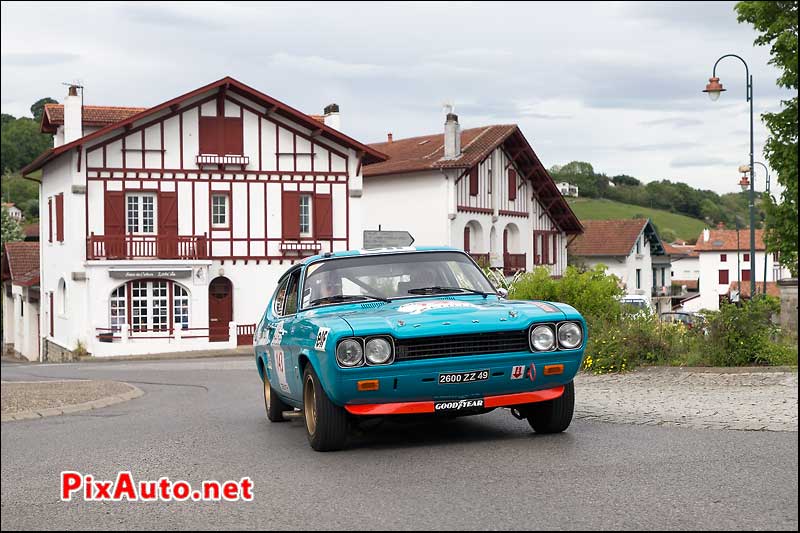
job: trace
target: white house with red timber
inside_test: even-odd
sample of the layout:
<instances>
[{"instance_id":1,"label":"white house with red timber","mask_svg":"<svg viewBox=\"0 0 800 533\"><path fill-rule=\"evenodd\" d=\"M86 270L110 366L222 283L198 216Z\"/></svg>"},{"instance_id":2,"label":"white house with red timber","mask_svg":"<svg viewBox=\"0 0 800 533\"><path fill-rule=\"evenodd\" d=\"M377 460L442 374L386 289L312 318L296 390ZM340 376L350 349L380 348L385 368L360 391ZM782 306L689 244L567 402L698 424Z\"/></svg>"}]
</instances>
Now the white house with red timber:
<instances>
[{"instance_id":1,"label":"white house with red timber","mask_svg":"<svg viewBox=\"0 0 800 533\"><path fill-rule=\"evenodd\" d=\"M517 125L494 125L461 130L456 115L451 113L447 115L443 133L396 140L390 134L386 142L369 145L389 158L385 161L368 164L364 168L365 229L408 230L419 245L447 245L467 250L478 263L504 269L507 274L540 266L548 268L553 276L561 276L567 265L567 241L582 231L582 226Z\"/></svg>"},{"instance_id":2,"label":"white house with red timber","mask_svg":"<svg viewBox=\"0 0 800 533\"><path fill-rule=\"evenodd\" d=\"M62 106L47 106L41 129L55 133L55 146L22 170L25 176L41 168L40 202L42 359L57 359L74 351L79 342L95 356L181 351L234 346L238 340L249 343L279 275L292 263L311 254L361 247L362 235L362 164L383 161L386 156L338 131L338 105L327 106L324 118L309 116L230 77L225 78L151 108L83 108L74 87Z\"/></svg>"}]
</instances>

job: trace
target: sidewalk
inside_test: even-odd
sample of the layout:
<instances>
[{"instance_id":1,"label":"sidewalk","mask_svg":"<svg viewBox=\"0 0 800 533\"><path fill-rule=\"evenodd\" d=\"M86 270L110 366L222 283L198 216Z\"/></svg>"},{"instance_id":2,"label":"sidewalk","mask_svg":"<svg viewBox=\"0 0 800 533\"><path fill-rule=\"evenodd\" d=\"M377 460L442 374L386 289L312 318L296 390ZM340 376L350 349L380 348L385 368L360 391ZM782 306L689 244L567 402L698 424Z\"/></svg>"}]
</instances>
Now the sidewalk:
<instances>
[{"instance_id":1,"label":"sidewalk","mask_svg":"<svg viewBox=\"0 0 800 533\"><path fill-rule=\"evenodd\" d=\"M133 385L114 381L71 380L67 381L3 381L0 396L0 417L2 422L17 420L34 419L84 411L104 407L129 400L143 395L143 391Z\"/></svg>"},{"instance_id":2,"label":"sidewalk","mask_svg":"<svg viewBox=\"0 0 800 533\"><path fill-rule=\"evenodd\" d=\"M710 429L785 431L798 431L798 375L796 369L771 367L743 368L698 368L646 367L626 374L594 375L581 373L575 378L576 400L575 417L579 419L646 425L679 426Z\"/></svg>"}]
</instances>

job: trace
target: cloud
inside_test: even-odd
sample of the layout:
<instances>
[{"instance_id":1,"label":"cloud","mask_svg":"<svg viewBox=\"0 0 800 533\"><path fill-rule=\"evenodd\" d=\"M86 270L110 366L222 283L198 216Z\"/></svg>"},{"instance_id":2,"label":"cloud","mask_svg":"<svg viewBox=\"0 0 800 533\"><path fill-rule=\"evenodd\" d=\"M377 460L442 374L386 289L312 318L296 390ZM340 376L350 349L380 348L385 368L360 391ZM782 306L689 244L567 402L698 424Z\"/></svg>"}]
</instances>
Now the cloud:
<instances>
[{"instance_id":1,"label":"cloud","mask_svg":"<svg viewBox=\"0 0 800 533\"><path fill-rule=\"evenodd\" d=\"M735 167L739 164L736 161L723 159L718 157L694 156L684 156L673 159L670 163L670 166L674 168L700 167L717 166L722 166Z\"/></svg>"},{"instance_id":2,"label":"cloud","mask_svg":"<svg viewBox=\"0 0 800 533\"><path fill-rule=\"evenodd\" d=\"M133 22L148 26L157 26L184 31L212 31L224 29L227 25L222 22L222 18L209 19L193 14L205 12L203 9L198 9L192 13L178 11L167 8L165 4L147 5L134 4L121 6L117 8L121 13L119 15Z\"/></svg>"},{"instance_id":3,"label":"cloud","mask_svg":"<svg viewBox=\"0 0 800 533\"><path fill-rule=\"evenodd\" d=\"M81 56L77 54L67 53L53 53L14 53L2 54L2 63L4 66L31 67L37 67L58 65L79 60Z\"/></svg>"},{"instance_id":4,"label":"cloud","mask_svg":"<svg viewBox=\"0 0 800 533\"><path fill-rule=\"evenodd\" d=\"M643 121L638 124L645 126L653 126L666 125L680 128L693 126L703 124L703 121L695 118L679 117L669 117L665 118Z\"/></svg>"}]
</instances>

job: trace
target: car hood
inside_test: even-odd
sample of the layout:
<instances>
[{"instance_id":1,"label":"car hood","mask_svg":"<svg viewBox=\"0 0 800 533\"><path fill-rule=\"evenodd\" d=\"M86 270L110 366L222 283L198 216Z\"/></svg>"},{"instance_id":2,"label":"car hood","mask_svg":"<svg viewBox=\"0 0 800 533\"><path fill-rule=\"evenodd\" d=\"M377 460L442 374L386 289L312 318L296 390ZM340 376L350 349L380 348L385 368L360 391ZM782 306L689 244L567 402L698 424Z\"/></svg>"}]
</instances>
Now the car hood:
<instances>
[{"instance_id":1,"label":"car hood","mask_svg":"<svg viewBox=\"0 0 800 533\"><path fill-rule=\"evenodd\" d=\"M356 335L366 335L389 333L398 338L504 331L517 331L527 328L532 322L553 322L571 318L580 319L580 315L570 306L548 302L534 301L517 301L505 300L490 296L485 299L481 297L450 297L396 300L385 304L371 302L356 310L351 308L337 315L348 322Z\"/></svg>"}]
</instances>

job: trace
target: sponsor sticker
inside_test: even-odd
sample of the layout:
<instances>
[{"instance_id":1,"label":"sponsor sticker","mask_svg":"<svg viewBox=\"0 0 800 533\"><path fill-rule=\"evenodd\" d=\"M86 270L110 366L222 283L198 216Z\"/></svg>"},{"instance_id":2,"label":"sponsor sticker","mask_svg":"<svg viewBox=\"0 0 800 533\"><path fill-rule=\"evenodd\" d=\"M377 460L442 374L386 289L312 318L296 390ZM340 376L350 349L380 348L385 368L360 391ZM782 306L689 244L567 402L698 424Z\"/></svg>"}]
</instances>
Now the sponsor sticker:
<instances>
[{"instance_id":1,"label":"sponsor sticker","mask_svg":"<svg viewBox=\"0 0 800 533\"><path fill-rule=\"evenodd\" d=\"M330 332L330 328L320 328L317 335L315 345L315 349L319 351L325 351L328 336Z\"/></svg>"},{"instance_id":2,"label":"sponsor sticker","mask_svg":"<svg viewBox=\"0 0 800 533\"><path fill-rule=\"evenodd\" d=\"M538 307L544 311L548 313L558 313L559 311L557 308L549 304L544 302L535 301L530 303Z\"/></svg>"},{"instance_id":3,"label":"sponsor sticker","mask_svg":"<svg viewBox=\"0 0 800 533\"><path fill-rule=\"evenodd\" d=\"M484 401L483 397L478 399L465 399L450 401L434 402L434 412L451 411L459 411L463 409L478 408L484 407Z\"/></svg>"},{"instance_id":4,"label":"sponsor sticker","mask_svg":"<svg viewBox=\"0 0 800 533\"><path fill-rule=\"evenodd\" d=\"M413 314L419 314L431 310L453 308L479 308L476 305L466 302L455 300L432 300L434 301L415 302L402 305L398 308L398 312Z\"/></svg>"},{"instance_id":5,"label":"sponsor sticker","mask_svg":"<svg viewBox=\"0 0 800 533\"><path fill-rule=\"evenodd\" d=\"M511 373L511 379L514 380L522 379L524 377L525 373L525 369L524 365L520 365L516 366L513 366Z\"/></svg>"}]
</instances>

